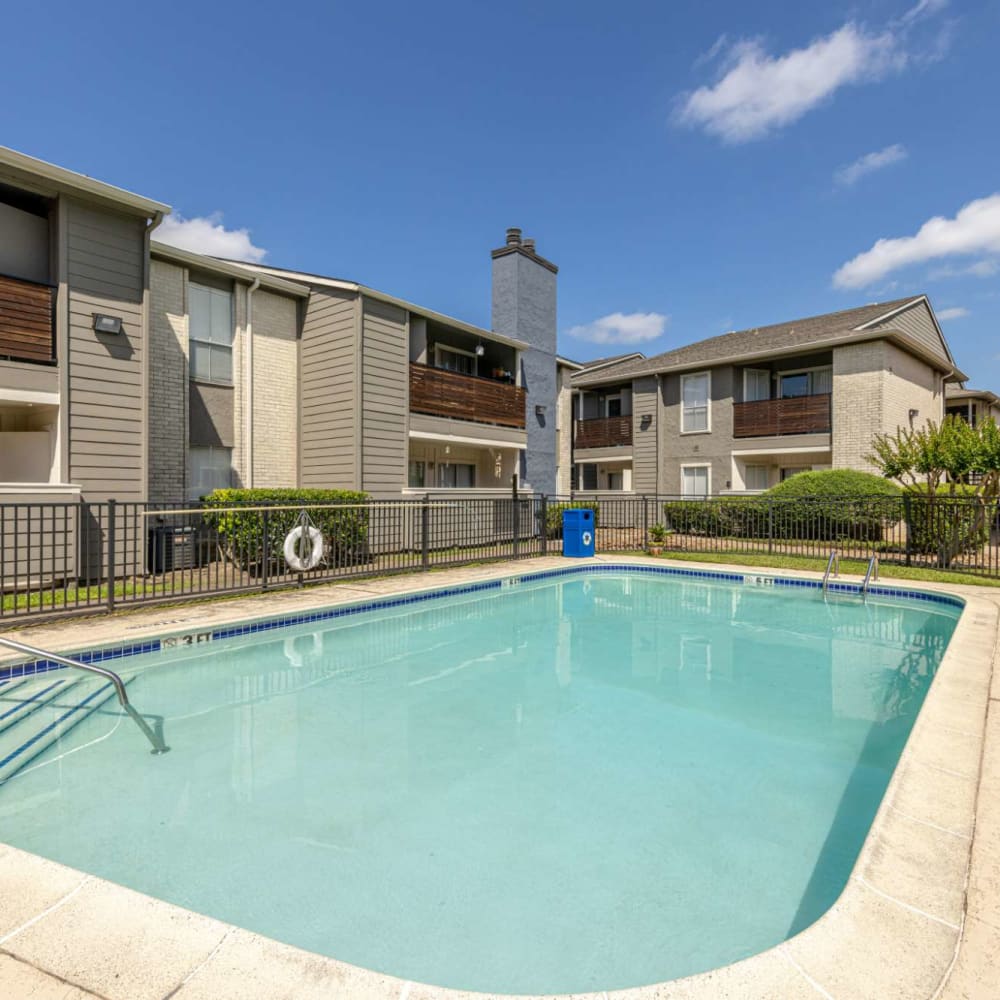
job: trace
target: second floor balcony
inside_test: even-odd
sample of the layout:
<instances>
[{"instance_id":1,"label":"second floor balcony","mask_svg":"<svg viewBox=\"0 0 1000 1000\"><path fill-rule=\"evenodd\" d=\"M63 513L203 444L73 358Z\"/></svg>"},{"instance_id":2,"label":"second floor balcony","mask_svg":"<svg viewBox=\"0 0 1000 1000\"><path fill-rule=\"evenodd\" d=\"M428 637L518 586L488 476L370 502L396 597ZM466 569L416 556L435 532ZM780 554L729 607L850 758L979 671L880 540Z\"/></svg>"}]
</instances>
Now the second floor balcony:
<instances>
[{"instance_id":1,"label":"second floor balcony","mask_svg":"<svg viewBox=\"0 0 1000 1000\"><path fill-rule=\"evenodd\" d=\"M525 405L526 395L524 388L504 381L470 375L413 362L409 368L410 412L521 429L526 427Z\"/></svg>"},{"instance_id":2,"label":"second floor balcony","mask_svg":"<svg viewBox=\"0 0 1000 1000\"><path fill-rule=\"evenodd\" d=\"M734 421L733 436L737 438L760 437L818 433L829 433L831 429L831 393L819 394L749 402L734 402Z\"/></svg>"},{"instance_id":3,"label":"second floor balcony","mask_svg":"<svg viewBox=\"0 0 1000 1000\"><path fill-rule=\"evenodd\" d=\"M632 415L584 419L574 420L574 448L579 449L618 447L631 446L633 441L632 430Z\"/></svg>"},{"instance_id":4,"label":"second floor balcony","mask_svg":"<svg viewBox=\"0 0 1000 1000\"><path fill-rule=\"evenodd\" d=\"M54 318L55 289L51 286L0 275L0 358L11 360L39 363L51 363L55 361Z\"/></svg>"}]
</instances>

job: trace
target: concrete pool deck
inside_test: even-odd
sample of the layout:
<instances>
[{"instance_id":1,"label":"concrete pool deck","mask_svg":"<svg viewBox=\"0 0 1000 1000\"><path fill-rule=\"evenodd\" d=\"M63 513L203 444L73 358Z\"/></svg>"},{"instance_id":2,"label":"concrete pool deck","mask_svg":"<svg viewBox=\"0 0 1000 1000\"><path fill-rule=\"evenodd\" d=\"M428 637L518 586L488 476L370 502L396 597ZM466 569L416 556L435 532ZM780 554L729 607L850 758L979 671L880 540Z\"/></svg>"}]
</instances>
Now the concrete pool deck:
<instances>
[{"instance_id":1,"label":"concrete pool deck","mask_svg":"<svg viewBox=\"0 0 1000 1000\"><path fill-rule=\"evenodd\" d=\"M724 968L667 983L588 995L609 1000L662 1000L848 998L974 1000L1000 996L1000 669L995 669L1000 619L1000 589L901 582L885 585L959 595L967 604L843 894L826 914L800 934L765 952ZM336 997L384 1000L455 1000L486 996L406 982L291 947L10 847L0 844L0 994L3 998L148 1000L316 1000ZM227 623L462 583L565 567L569 560L551 557L324 586L228 600L139 610L18 629L16 638L59 653L180 632L196 632ZM749 575L816 578L818 574L649 558L598 556L600 563L661 565Z\"/></svg>"}]
</instances>

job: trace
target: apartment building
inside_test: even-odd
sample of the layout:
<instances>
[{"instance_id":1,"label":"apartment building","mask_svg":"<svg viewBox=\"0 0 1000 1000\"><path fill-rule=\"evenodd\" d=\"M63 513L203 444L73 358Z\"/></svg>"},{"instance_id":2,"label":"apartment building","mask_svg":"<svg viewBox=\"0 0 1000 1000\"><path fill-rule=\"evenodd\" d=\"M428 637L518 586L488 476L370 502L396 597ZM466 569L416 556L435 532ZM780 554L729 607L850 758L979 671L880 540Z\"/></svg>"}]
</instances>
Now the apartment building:
<instances>
[{"instance_id":1,"label":"apartment building","mask_svg":"<svg viewBox=\"0 0 1000 1000\"><path fill-rule=\"evenodd\" d=\"M697 496L724 493L759 492L802 470L838 467L874 471L867 457L873 434L942 419L947 404L959 401L949 386L965 378L955 363L927 296L916 296L717 336L647 359L634 359L574 374L574 478L580 489Z\"/></svg>"},{"instance_id":2,"label":"apartment building","mask_svg":"<svg viewBox=\"0 0 1000 1000\"><path fill-rule=\"evenodd\" d=\"M0 502L52 500L150 500L171 503L223 486L350 488L384 497L441 492L508 493L515 481L521 489L555 494L568 451L569 374L579 366L556 357L556 267L514 228L492 253L492 328L482 328L347 280L216 259L166 246L151 237L170 207L10 150L0 149Z\"/></svg>"},{"instance_id":3,"label":"apartment building","mask_svg":"<svg viewBox=\"0 0 1000 1000\"><path fill-rule=\"evenodd\" d=\"M990 391L967 388L961 383L949 383L946 387L945 410L947 415L952 415L964 420L975 428L983 421L990 418L1000 424L1000 397Z\"/></svg>"}]
</instances>

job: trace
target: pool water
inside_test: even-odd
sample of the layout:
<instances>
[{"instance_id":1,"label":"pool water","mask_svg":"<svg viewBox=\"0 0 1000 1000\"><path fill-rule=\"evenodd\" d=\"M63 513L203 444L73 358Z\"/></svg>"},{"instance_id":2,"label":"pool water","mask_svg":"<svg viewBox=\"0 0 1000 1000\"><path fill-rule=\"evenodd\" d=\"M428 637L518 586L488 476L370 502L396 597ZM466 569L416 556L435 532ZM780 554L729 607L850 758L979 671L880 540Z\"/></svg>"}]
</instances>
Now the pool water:
<instances>
[{"instance_id":1,"label":"pool water","mask_svg":"<svg viewBox=\"0 0 1000 1000\"><path fill-rule=\"evenodd\" d=\"M775 945L818 918L842 890L960 612L956 607L920 602L823 598L819 593L622 572L580 574L121 660L134 703L144 712L162 714L171 753L156 758L111 702L0 788L0 840L292 944L406 979L471 990L542 993L611 989L661 981L724 965Z\"/></svg>"}]
</instances>

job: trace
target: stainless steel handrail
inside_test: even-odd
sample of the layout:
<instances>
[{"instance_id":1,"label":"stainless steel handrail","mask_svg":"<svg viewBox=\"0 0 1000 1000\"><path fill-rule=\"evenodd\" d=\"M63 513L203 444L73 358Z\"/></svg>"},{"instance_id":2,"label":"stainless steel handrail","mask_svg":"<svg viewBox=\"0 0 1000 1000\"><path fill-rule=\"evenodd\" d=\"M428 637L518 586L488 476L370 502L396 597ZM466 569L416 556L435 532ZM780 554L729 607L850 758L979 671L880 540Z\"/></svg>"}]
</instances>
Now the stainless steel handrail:
<instances>
[{"instance_id":1,"label":"stainless steel handrail","mask_svg":"<svg viewBox=\"0 0 1000 1000\"><path fill-rule=\"evenodd\" d=\"M861 591L863 599L866 599L868 590L873 574L876 581L878 580L878 557L873 555L869 561Z\"/></svg>"},{"instance_id":2,"label":"stainless steel handrail","mask_svg":"<svg viewBox=\"0 0 1000 1000\"><path fill-rule=\"evenodd\" d=\"M832 572L837 576L839 576L840 559L838 551L834 549L830 553L822 584L822 591L825 595L828 587L829 578Z\"/></svg>"},{"instance_id":3,"label":"stainless steel handrail","mask_svg":"<svg viewBox=\"0 0 1000 1000\"><path fill-rule=\"evenodd\" d=\"M0 644L19 652L58 663L64 666L89 672L108 680L114 687L120 704L148 739L153 748L151 752L158 755L168 752L170 748L165 742L161 734L157 733L136 710L129 701L124 683L119 675L109 669L92 664L89 664L1 636Z\"/></svg>"}]
</instances>

